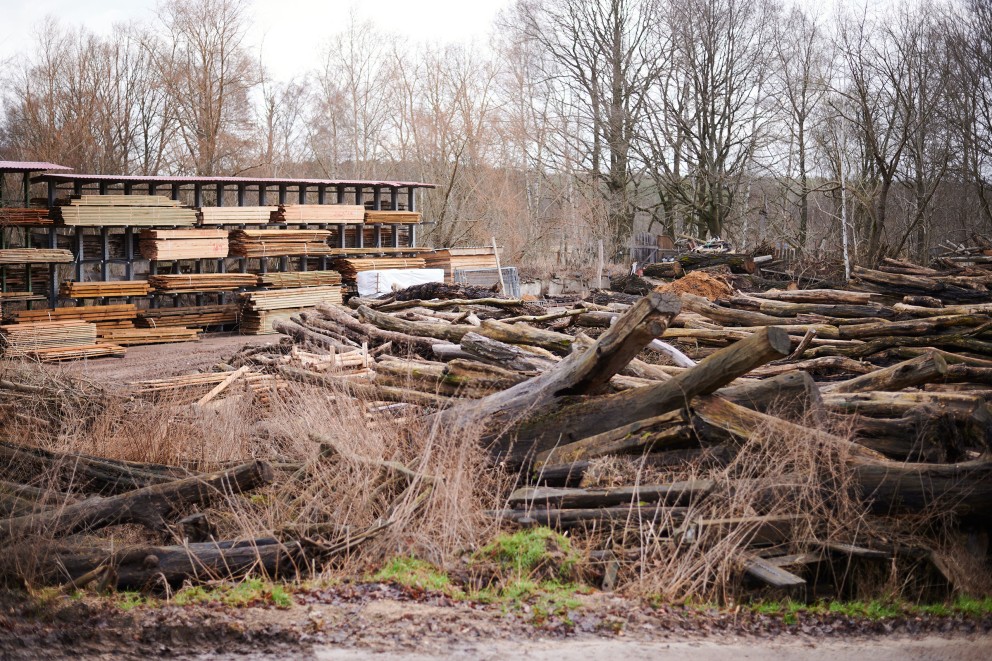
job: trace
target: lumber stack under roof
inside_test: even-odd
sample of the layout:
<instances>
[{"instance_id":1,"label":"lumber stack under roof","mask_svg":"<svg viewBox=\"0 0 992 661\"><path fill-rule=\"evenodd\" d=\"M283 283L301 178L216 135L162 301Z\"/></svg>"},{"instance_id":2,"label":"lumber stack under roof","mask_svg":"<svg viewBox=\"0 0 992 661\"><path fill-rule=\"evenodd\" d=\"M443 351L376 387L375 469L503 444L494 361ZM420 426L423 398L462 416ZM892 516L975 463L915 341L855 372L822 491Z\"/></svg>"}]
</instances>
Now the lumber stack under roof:
<instances>
[{"instance_id":1,"label":"lumber stack under roof","mask_svg":"<svg viewBox=\"0 0 992 661\"><path fill-rule=\"evenodd\" d=\"M149 309L139 311L135 325L144 328L181 327L202 327L237 323L239 316L239 306L235 304L225 304L221 305L189 306L182 307Z\"/></svg>"},{"instance_id":2,"label":"lumber stack under roof","mask_svg":"<svg viewBox=\"0 0 992 661\"><path fill-rule=\"evenodd\" d=\"M271 324L277 320L286 320L304 310L315 306L319 303L343 304L341 287L336 285L317 287L307 287L242 293L243 300L241 322L241 332L247 334L262 334L274 332Z\"/></svg>"},{"instance_id":3,"label":"lumber stack under roof","mask_svg":"<svg viewBox=\"0 0 992 661\"><path fill-rule=\"evenodd\" d=\"M302 287L315 287L341 284L341 274L334 270L290 272L281 273L279 272L258 274L258 286L276 289Z\"/></svg>"},{"instance_id":4,"label":"lumber stack under roof","mask_svg":"<svg viewBox=\"0 0 992 661\"><path fill-rule=\"evenodd\" d=\"M39 226L50 225L54 222L48 217L48 208L0 208L0 226Z\"/></svg>"},{"instance_id":5,"label":"lumber stack under roof","mask_svg":"<svg viewBox=\"0 0 992 661\"><path fill-rule=\"evenodd\" d=\"M253 287L256 283L256 275L246 273L211 273L197 274L173 274L149 276L148 282L156 292L165 293L192 293L233 291L245 287Z\"/></svg>"},{"instance_id":6,"label":"lumber stack under roof","mask_svg":"<svg viewBox=\"0 0 992 661\"><path fill-rule=\"evenodd\" d=\"M365 208L361 205L313 205L297 204L295 205L281 205L272 216L272 222L279 223L346 224L362 223L365 217Z\"/></svg>"},{"instance_id":7,"label":"lumber stack under roof","mask_svg":"<svg viewBox=\"0 0 992 661\"><path fill-rule=\"evenodd\" d=\"M452 248L440 250L425 254L424 258L428 268L438 268L444 270L445 282L449 284L453 283L453 275L456 270L487 269L497 267L497 260L494 248L490 247L474 247L470 248Z\"/></svg>"},{"instance_id":8,"label":"lumber stack under roof","mask_svg":"<svg viewBox=\"0 0 992 661\"><path fill-rule=\"evenodd\" d=\"M98 334L101 340L124 346L184 342L199 340L199 330L195 328L175 327L166 327L156 328L129 328L101 330Z\"/></svg>"},{"instance_id":9,"label":"lumber stack under roof","mask_svg":"<svg viewBox=\"0 0 992 661\"><path fill-rule=\"evenodd\" d=\"M70 263L74 261L74 255L70 250L57 249L15 248L9 249L0 249L0 264Z\"/></svg>"},{"instance_id":10,"label":"lumber stack under roof","mask_svg":"<svg viewBox=\"0 0 992 661\"><path fill-rule=\"evenodd\" d=\"M425 258L391 257L382 257L378 258L343 258L335 259L332 267L342 275L343 280L353 282L359 272L375 270L408 269L421 269L426 268Z\"/></svg>"},{"instance_id":11,"label":"lumber stack under roof","mask_svg":"<svg viewBox=\"0 0 992 661\"><path fill-rule=\"evenodd\" d=\"M145 296L152 291L147 281L143 280L133 281L95 281L87 282L65 281L60 286L59 293L62 298L99 298L106 297L115 298L120 297Z\"/></svg>"},{"instance_id":12,"label":"lumber stack under roof","mask_svg":"<svg viewBox=\"0 0 992 661\"><path fill-rule=\"evenodd\" d=\"M293 256L317 256L330 254L331 250L326 241L331 232L325 230L234 230L230 236L230 255L249 258L260 257Z\"/></svg>"},{"instance_id":13,"label":"lumber stack under roof","mask_svg":"<svg viewBox=\"0 0 992 661\"><path fill-rule=\"evenodd\" d=\"M370 210L365 212L364 217L365 224L373 224L377 223L390 224L420 224L422 216L419 212L407 211L383 210L376 211Z\"/></svg>"},{"instance_id":14,"label":"lumber stack under roof","mask_svg":"<svg viewBox=\"0 0 992 661\"><path fill-rule=\"evenodd\" d=\"M171 260L211 258L220 259L228 256L228 234L227 230L203 229L187 229L171 230L147 229L140 232L139 249L142 257L152 260Z\"/></svg>"},{"instance_id":15,"label":"lumber stack under roof","mask_svg":"<svg viewBox=\"0 0 992 661\"><path fill-rule=\"evenodd\" d=\"M202 207L196 211L201 225L264 225L270 223L272 215L280 209L276 206L240 206L236 207Z\"/></svg>"},{"instance_id":16,"label":"lumber stack under roof","mask_svg":"<svg viewBox=\"0 0 992 661\"><path fill-rule=\"evenodd\" d=\"M57 221L66 226L120 226L143 227L166 226L194 226L197 220L196 214L192 209L181 207L178 202L164 196L152 195L84 195L71 201L68 205L56 207L53 212Z\"/></svg>"},{"instance_id":17,"label":"lumber stack under roof","mask_svg":"<svg viewBox=\"0 0 992 661\"><path fill-rule=\"evenodd\" d=\"M18 323L49 321L83 321L95 323L99 325L115 325L119 326L124 322L134 321L137 312L135 304L64 307L52 309L28 310L17 311L12 314Z\"/></svg>"}]
</instances>

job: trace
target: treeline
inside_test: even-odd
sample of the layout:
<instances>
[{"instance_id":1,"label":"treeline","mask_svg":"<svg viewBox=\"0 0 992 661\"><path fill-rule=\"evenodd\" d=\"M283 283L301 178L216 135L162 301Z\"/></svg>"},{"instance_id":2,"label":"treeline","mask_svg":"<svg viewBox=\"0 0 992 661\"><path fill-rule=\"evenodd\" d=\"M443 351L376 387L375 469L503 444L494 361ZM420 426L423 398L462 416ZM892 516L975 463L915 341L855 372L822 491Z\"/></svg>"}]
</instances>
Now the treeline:
<instances>
[{"instance_id":1,"label":"treeline","mask_svg":"<svg viewBox=\"0 0 992 661\"><path fill-rule=\"evenodd\" d=\"M827 17L767 0L518 0L499 16L488 47L409 43L354 18L317 53L300 53L301 71L293 80L273 80L246 37L251 6L242 0L165 0L149 20L115 27L106 38L47 19L39 25L36 48L4 64L0 154L6 158L49 160L89 172L415 179L439 184L423 201L436 243L474 243L496 234L517 260L582 260L599 238L620 255L635 232L720 236L746 248L761 243L792 248L811 257L836 257L845 225L854 261L869 264L891 253L925 259L946 240L961 242L992 227L992 6L985 0L887 3L883 10L849 4Z\"/></svg>"}]
</instances>

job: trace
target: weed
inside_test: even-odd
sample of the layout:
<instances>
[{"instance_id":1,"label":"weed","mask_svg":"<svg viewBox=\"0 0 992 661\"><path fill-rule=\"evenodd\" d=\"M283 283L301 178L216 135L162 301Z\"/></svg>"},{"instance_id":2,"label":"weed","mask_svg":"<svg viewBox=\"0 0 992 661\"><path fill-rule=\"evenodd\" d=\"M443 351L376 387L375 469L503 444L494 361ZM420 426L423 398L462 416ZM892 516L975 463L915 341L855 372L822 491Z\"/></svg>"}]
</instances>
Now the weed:
<instances>
[{"instance_id":1,"label":"weed","mask_svg":"<svg viewBox=\"0 0 992 661\"><path fill-rule=\"evenodd\" d=\"M371 579L380 582L389 582L404 586L421 590L450 593L454 592L449 577L429 563L411 556L398 556L387 562Z\"/></svg>"},{"instance_id":2,"label":"weed","mask_svg":"<svg viewBox=\"0 0 992 661\"><path fill-rule=\"evenodd\" d=\"M510 573L517 577L531 577L537 574L545 574L550 578L567 580L572 576L579 561L579 554L574 551L568 538L548 528L539 527L510 534L502 533L476 553L473 562L493 562L501 571Z\"/></svg>"},{"instance_id":3,"label":"weed","mask_svg":"<svg viewBox=\"0 0 992 661\"><path fill-rule=\"evenodd\" d=\"M207 603L219 603L226 606L235 607L264 606L269 605L279 608L289 608L293 602L292 597L283 585L270 583L259 578L252 578L236 583L219 583L208 586L202 585L184 588L173 596L173 602L179 606Z\"/></svg>"}]
</instances>

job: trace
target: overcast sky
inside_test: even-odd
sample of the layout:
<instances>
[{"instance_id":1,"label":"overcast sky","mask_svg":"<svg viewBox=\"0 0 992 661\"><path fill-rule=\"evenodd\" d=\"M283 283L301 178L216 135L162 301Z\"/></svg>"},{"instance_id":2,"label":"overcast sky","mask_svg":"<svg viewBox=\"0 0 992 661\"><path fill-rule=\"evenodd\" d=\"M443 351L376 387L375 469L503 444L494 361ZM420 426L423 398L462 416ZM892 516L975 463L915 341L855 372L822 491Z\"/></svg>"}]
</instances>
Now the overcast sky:
<instances>
[{"instance_id":1,"label":"overcast sky","mask_svg":"<svg viewBox=\"0 0 992 661\"><path fill-rule=\"evenodd\" d=\"M255 0L251 41L262 48L264 62L275 77L285 79L316 66L321 45L328 36L339 30L353 6L361 17L371 19L383 30L413 39L436 42L486 43L492 22L499 9L509 5L511 0L377 0L359 3L348 0ZM0 60L5 60L32 48L34 29L47 14L57 17L66 25L83 25L95 32L106 33L115 22L152 21L157 0L0 0Z\"/></svg>"}]
</instances>

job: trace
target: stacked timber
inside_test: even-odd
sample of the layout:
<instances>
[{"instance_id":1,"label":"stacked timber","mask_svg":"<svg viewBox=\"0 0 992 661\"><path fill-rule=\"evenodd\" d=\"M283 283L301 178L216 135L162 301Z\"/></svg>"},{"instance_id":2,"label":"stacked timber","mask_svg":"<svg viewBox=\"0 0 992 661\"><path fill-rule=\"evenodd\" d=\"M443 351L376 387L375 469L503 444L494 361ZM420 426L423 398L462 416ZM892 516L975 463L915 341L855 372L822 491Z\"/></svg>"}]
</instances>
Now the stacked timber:
<instances>
[{"instance_id":1,"label":"stacked timber","mask_svg":"<svg viewBox=\"0 0 992 661\"><path fill-rule=\"evenodd\" d=\"M419 224L422 217L420 213L411 211L381 210L369 210L364 212L364 223L369 224Z\"/></svg>"},{"instance_id":2,"label":"stacked timber","mask_svg":"<svg viewBox=\"0 0 992 661\"><path fill-rule=\"evenodd\" d=\"M179 274L153 275L148 278L149 283L156 292L173 294L234 291L241 288L254 286L256 282L255 274L229 273L202 273L200 274Z\"/></svg>"},{"instance_id":3,"label":"stacked timber","mask_svg":"<svg viewBox=\"0 0 992 661\"><path fill-rule=\"evenodd\" d=\"M119 226L142 227L175 226L192 226L196 224L197 218L196 213L190 208L181 207L179 202L164 196L152 195L83 195L70 201L69 204L56 207L53 211L57 222L65 226Z\"/></svg>"},{"instance_id":4,"label":"stacked timber","mask_svg":"<svg viewBox=\"0 0 992 661\"><path fill-rule=\"evenodd\" d=\"M59 293L61 297L74 299L83 298L99 298L140 297L145 296L152 291L147 281L143 280L133 281L92 281L86 282L66 281L60 284Z\"/></svg>"},{"instance_id":5,"label":"stacked timber","mask_svg":"<svg viewBox=\"0 0 992 661\"><path fill-rule=\"evenodd\" d=\"M234 230L230 236L230 255L249 258L287 256L317 256L330 254L331 250L327 244L327 239L330 233L325 230Z\"/></svg>"},{"instance_id":6,"label":"stacked timber","mask_svg":"<svg viewBox=\"0 0 992 661\"><path fill-rule=\"evenodd\" d=\"M13 317L18 323L37 322L71 321L76 322L81 321L94 323L99 327L129 327L135 318L137 311L135 304L118 304L116 305L102 305L67 307L33 310L23 310L14 312Z\"/></svg>"},{"instance_id":7,"label":"stacked timber","mask_svg":"<svg viewBox=\"0 0 992 661\"><path fill-rule=\"evenodd\" d=\"M276 223L322 224L351 224L362 223L366 213L363 205L315 205L297 204L295 205L283 205L273 212L271 222Z\"/></svg>"},{"instance_id":8,"label":"stacked timber","mask_svg":"<svg viewBox=\"0 0 992 661\"><path fill-rule=\"evenodd\" d=\"M189 306L180 307L147 309L139 311L137 316L136 325L142 328L184 327L201 328L211 326L234 324L239 320L239 306L235 304L223 304L221 305Z\"/></svg>"},{"instance_id":9,"label":"stacked timber","mask_svg":"<svg viewBox=\"0 0 992 661\"><path fill-rule=\"evenodd\" d=\"M171 260L213 258L220 259L228 256L228 234L226 230L183 229L175 230L146 229L140 232L139 249L142 257L151 260Z\"/></svg>"},{"instance_id":10,"label":"stacked timber","mask_svg":"<svg viewBox=\"0 0 992 661\"><path fill-rule=\"evenodd\" d=\"M6 227L19 226L27 226L29 227L50 225L54 222L48 217L48 212L47 208L20 208L6 207L0 209L0 226Z\"/></svg>"},{"instance_id":11,"label":"stacked timber","mask_svg":"<svg viewBox=\"0 0 992 661\"><path fill-rule=\"evenodd\" d=\"M411 269L426 269L426 262L424 258L395 257L357 258L336 258L331 266L341 274L343 280L347 282L354 282L359 272L378 270Z\"/></svg>"},{"instance_id":12,"label":"stacked timber","mask_svg":"<svg viewBox=\"0 0 992 661\"><path fill-rule=\"evenodd\" d=\"M332 270L320 271L282 272L258 274L258 286L275 289L337 285L341 284L341 274Z\"/></svg>"},{"instance_id":13,"label":"stacked timber","mask_svg":"<svg viewBox=\"0 0 992 661\"><path fill-rule=\"evenodd\" d=\"M279 209L275 206L240 206L236 207L202 207L196 210L200 225L264 225L270 223L272 215Z\"/></svg>"},{"instance_id":14,"label":"stacked timber","mask_svg":"<svg viewBox=\"0 0 992 661\"><path fill-rule=\"evenodd\" d=\"M70 250L56 249L24 248L12 248L10 249L0 249L0 264L29 264L52 263L70 263L74 261L74 255Z\"/></svg>"},{"instance_id":15,"label":"stacked timber","mask_svg":"<svg viewBox=\"0 0 992 661\"><path fill-rule=\"evenodd\" d=\"M175 327L166 326L154 328L129 328L100 330L98 336L103 341L122 346L184 342L195 341L199 340L199 330L195 328Z\"/></svg>"},{"instance_id":16,"label":"stacked timber","mask_svg":"<svg viewBox=\"0 0 992 661\"><path fill-rule=\"evenodd\" d=\"M332 304L342 304L341 287L336 285L329 286L309 287L250 292L242 294L241 332L247 334L262 334L274 332L273 323L278 320L285 320L321 303Z\"/></svg>"},{"instance_id":17,"label":"stacked timber","mask_svg":"<svg viewBox=\"0 0 992 661\"><path fill-rule=\"evenodd\" d=\"M497 268L497 256L493 247L451 248L427 253L424 256L427 268L439 268L444 270L445 282L452 284L455 270L493 269Z\"/></svg>"},{"instance_id":18,"label":"stacked timber","mask_svg":"<svg viewBox=\"0 0 992 661\"><path fill-rule=\"evenodd\" d=\"M95 325L81 320L22 322L0 326L0 335L3 339L6 356L11 357L33 356L38 350L55 349L67 349L79 347L87 347L95 345L97 340L97 330Z\"/></svg>"}]
</instances>

